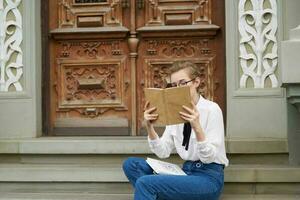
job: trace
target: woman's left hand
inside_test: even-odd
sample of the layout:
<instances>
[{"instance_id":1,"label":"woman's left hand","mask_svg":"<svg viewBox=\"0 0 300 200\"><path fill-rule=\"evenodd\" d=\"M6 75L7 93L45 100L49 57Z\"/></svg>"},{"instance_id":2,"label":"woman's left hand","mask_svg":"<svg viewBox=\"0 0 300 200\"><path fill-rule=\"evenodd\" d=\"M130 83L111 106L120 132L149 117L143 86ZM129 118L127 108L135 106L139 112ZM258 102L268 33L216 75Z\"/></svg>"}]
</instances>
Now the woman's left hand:
<instances>
[{"instance_id":1,"label":"woman's left hand","mask_svg":"<svg viewBox=\"0 0 300 200\"><path fill-rule=\"evenodd\" d=\"M179 112L182 119L186 120L186 121L190 122L192 128L196 128L201 127L200 124L199 119L200 115L196 107L196 106L193 101L191 101L192 107L192 109L188 107L183 105L183 109L187 112Z\"/></svg>"}]
</instances>

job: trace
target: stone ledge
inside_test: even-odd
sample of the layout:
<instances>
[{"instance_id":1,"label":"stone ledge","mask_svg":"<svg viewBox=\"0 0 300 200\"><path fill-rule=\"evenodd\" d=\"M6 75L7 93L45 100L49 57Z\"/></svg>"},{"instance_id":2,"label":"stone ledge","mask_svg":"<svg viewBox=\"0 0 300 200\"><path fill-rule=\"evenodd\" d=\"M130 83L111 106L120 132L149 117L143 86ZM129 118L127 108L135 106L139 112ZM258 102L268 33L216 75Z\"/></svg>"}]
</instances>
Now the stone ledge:
<instances>
[{"instance_id":1,"label":"stone ledge","mask_svg":"<svg viewBox=\"0 0 300 200\"><path fill-rule=\"evenodd\" d=\"M133 198L133 194L89 194L85 193L85 194L58 193L52 194L54 193L0 193L0 200L42 200L40 199L47 200L83 200L81 199L90 200L132 200ZM300 196L300 195L275 195L271 194L267 195L240 195L226 194L221 196L220 200L284 200L299 200Z\"/></svg>"},{"instance_id":2,"label":"stone ledge","mask_svg":"<svg viewBox=\"0 0 300 200\"><path fill-rule=\"evenodd\" d=\"M83 193L85 194L71 193L0 193L0 200L83 200L81 199L88 200L131 200L133 195L131 194L93 194Z\"/></svg>"},{"instance_id":3,"label":"stone ledge","mask_svg":"<svg viewBox=\"0 0 300 200\"><path fill-rule=\"evenodd\" d=\"M88 183L96 182L104 182L108 183L110 182L123 183L128 181L119 165L76 165L72 164L68 165L44 164L0 164L0 182L90 182ZM225 182L238 183L300 183L300 167L296 167L285 165L231 165L225 169Z\"/></svg>"},{"instance_id":4,"label":"stone ledge","mask_svg":"<svg viewBox=\"0 0 300 200\"><path fill-rule=\"evenodd\" d=\"M27 139L0 139L0 154L152 154L148 146L146 137L130 137L125 137L46 137ZM285 139L259 139L255 140L239 139L226 139L226 147L227 153L238 154L283 153L288 153L287 140Z\"/></svg>"},{"instance_id":5,"label":"stone ledge","mask_svg":"<svg viewBox=\"0 0 300 200\"><path fill-rule=\"evenodd\" d=\"M299 200L300 196L300 195L277 195L270 194L266 195L222 195L222 196L220 200Z\"/></svg>"}]
</instances>

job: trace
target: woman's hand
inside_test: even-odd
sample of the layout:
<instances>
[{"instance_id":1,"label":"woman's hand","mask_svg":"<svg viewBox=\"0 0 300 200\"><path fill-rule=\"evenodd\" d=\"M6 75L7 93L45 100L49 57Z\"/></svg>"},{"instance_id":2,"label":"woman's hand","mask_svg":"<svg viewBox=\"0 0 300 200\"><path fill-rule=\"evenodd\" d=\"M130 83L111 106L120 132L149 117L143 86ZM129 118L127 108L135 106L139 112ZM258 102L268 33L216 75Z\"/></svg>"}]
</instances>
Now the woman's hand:
<instances>
[{"instance_id":1,"label":"woman's hand","mask_svg":"<svg viewBox=\"0 0 300 200\"><path fill-rule=\"evenodd\" d=\"M153 113L156 109L156 107L149 108L150 103L148 100L145 104L144 109L144 120L146 121L146 125L149 126L153 125L153 122L158 119L158 114L153 114Z\"/></svg>"},{"instance_id":2,"label":"woman's hand","mask_svg":"<svg viewBox=\"0 0 300 200\"><path fill-rule=\"evenodd\" d=\"M146 122L146 127L148 135L151 140L154 140L159 137L158 136L154 129L153 122L158 119L158 114L153 114L153 113L156 109L156 107L149 108L149 106L150 104L148 100L145 104L144 109L144 119Z\"/></svg>"},{"instance_id":3,"label":"woman's hand","mask_svg":"<svg viewBox=\"0 0 300 200\"><path fill-rule=\"evenodd\" d=\"M192 109L188 107L183 105L183 109L187 112L179 112L182 119L183 119L189 122L190 123L192 128L195 129L201 127L200 124L199 120L200 116L200 115L196 107L196 106L193 101L191 101L192 107Z\"/></svg>"},{"instance_id":4,"label":"woman's hand","mask_svg":"<svg viewBox=\"0 0 300 200\"><path fill-rule=\"evenodd\" d=\"M192 102L191 101L192 107L192 109L186 106L183 106L183 107L186 112L179 112L182 119L186 120L186 121L190 122L191 126L195 132L197 140L198 141L203 141L205 140L205 136L202 128L200 122L199 117L200 119L200 115L197 109L195 104Z\"/></svg>"}]
</instances>

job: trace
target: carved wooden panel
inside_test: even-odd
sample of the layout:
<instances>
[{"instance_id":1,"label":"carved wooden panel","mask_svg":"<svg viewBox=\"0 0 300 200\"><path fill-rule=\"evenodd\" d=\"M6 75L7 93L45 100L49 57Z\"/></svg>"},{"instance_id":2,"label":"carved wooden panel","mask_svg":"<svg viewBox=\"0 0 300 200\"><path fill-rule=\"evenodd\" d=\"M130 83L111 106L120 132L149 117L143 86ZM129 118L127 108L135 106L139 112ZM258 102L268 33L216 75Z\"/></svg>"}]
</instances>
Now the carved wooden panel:
<instances>
[{"instance_id":1,"label":"carved wooden panel","mask_svg":"<svg viewBox=\"0 0 300 200\"><path fill-rule=\"evenodd\" d=\"M144 76L140 79L142 79L141 84L142 88L147 87L164 88L169 81L169 76L170 74L169 69L173 63L173 59L169 60L145 60L145 65L143 70ZM209 58L204 60L200 59L192 59L187 61L191 61L197 65L200 72L201 83L200 86L200 94L206 98L214 101L214 90L217 88L214 88L214 81L216 81L213 75L214 71L214 62L213 58Z\"/></svg>"},{"instance_id":2,"label":"carved wooden panel","mask_svg":"<svg viewBox=\"0 0 300 200\"><path fill-rule=\"evenodd\" d=\"M128 88L125 88L123 73L124 75L124 63L113 61L105 63L101 62L97 63L88 61L74 62L66 60L60 60L58 64L57 75L57 93L58 99L57 112L64 112L77 111L79 115L91 117L95 117L110 109L119 110L127 110L127 108L124 95Z\"/></svg>"},{"instance_id":3,"label":"carved wooden panel","mask_svg":"<svg viewBox=\"0 0 300 200\"><path fill-rule=\"evenodd\" d=\"M175 0L177 1L171 0L146 0L145 3L145 26L158 25L182 25L203 24L211 24L211 0Z\"/></svg>"},{"instance_id":4,"label":"carved wooden panel","mask_svg":"<svg viewBox=\"0 0 300 200\"><path fill-rule=\"evenodd\" d=\"M166 39L154 40L156 39L149 40L145 40L146 45L147 45L145 50L144 55L149 56L158 56L170 58L172 57L176 58L185 57L206 56L213 56L212 53L213 47L211 43L213 42L208 39L201 39L198 38L193 40L186 39L188 40L182 39Z\"/></svg>"},{"instance_id":5,"label":"carved wooden panel","mask_svg":"<svg viewBox=\"0 0 300 200\"><path fill-rule=\"evenodd\" d=\"M121 40L116 40L88 41L69 41L67 42L63 41L59 41L59 46L57 50L58 54L57 58L70 58L91 59L98 59L108 57L114 57L122 55L124 55L124 52L123 52L127 45L126 45L125 41L120 39Z\"/></svg>"},{"instance_id":6,"label":"carved wooden panel","mask_svg":"<svg viewBox=\"0 0 300 200\"><path fill-rule=\"evenodd\" d=\"M106 126L121 126L117 123L122 121L122 126L128 127L128 119L130 119L130 101L131 97L130 78L130 68L127 67L127 58L128 50L126 41L122 38L115 40L77 40L55 41L53 45L55 49L55 54L53 54L52 79L52 86L51 94L53 102L52 107L52 118L56 132L62 132L56 127L57 123L61 126L68 126L80 128L81 126L97 126L101 127L101 122L105 121ZM115 121L107 122L107 119L115 119ZM124 119L127 119L127 123L123 123ZM94 120L100 121L96 125Z\"/></svg>"},{"instance_id":7,"label":"carved wooden panel","mask_svg":"<svg viewBox=\"0 0 300 200\"><path fill-rule=\"evenodd\" d=\"M88 27L95 27L116 26L121 26L122 22L122 6L121 1L117 0L59 0L58 5L58 12L59 28L65 28Z\"/></svg>"},{"instance_id":8,"label":"carved wooden panel","mask_svg":"<svg viewBox=\"0 0 300 200\"><path fill-rule=\"evenodd\" d=\"M107 2L107 0L74 0L74 3L77 4L93 4L98 3Z\"/></svg>"},{"instance_id":9,"label":"carved wooden panel","mask_svg":"<svg viewBox=\"0 0 300 200\"><path fill-rule=\"evenodd\" d=\"M48 10L49 24L47 31L44 35L44 39L49 41L49 45L43 48L49 50L49 54L44 54L50 61L43 66L46 76L45 83L47 91L43 94L46 100L46 127L49 134L85 135L141 135L143 126L143 111L144 99L143 88L148 87L164 87L169 77L169 68L175 60L187 60L196 64L201 74L201 94L207 98L216 101L224 111L225 100L224 34L224 0L83 0L45 0L44 10ZM116 128L115 131L111 132L111 128Z\"/></svg>"},{"instance_id":10,"label":"carved wooden panel","mask_svg":"<svg viewBox=\"0 0 300 200\"><path fill-rule=\"evenodd\" d=\"M203 38L197 38L190 38L192 39L184 38L170 38L166 39L156 38L147 38L141 42L140 50L140 56L138 64L143 67L139 70L138 83L139 90L138 98L140 103L139 112L140 123L142 124L142 114L143 106L145 102L143 90L146 87L164 88L169 81L169 76L170 74L169 69L175 60L185 60L193 62L197 65L201 75L200 76L201 81L200 88L200 94L206 98L215 101L220 101L220 97L216 96L216 92L219 88L219 84L220 80L217 74L219 73L216 64L216 55L217 55L215 39Z\"/></svg>"}]
</instances>

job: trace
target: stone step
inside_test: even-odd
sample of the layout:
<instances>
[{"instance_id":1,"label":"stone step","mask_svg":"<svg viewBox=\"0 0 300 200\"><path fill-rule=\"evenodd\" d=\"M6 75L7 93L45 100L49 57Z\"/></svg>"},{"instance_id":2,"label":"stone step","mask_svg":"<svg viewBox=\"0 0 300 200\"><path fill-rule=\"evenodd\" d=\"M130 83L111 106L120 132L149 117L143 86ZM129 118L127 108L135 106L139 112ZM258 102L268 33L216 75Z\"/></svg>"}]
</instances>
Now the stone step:
<instances>
[{"instance_id":1,"label":"stone step","mask_svg":"<svg viewBox=\"0 0 300 200\"><path fill-rule=\"evenodd\" d=\"M153 157L153 154L145 154L141 155L133 154L74 154L59 154L61 155L46 154L0 154L0 163L9 163L38 164L91 164L108 165L106 164L122 165L124 160L131 156L140 157ZM288 165L288 153L279 153L267 154L261 153L259 154L227 154L230 164L255 164ZM166 161L174 163L182 163L182 159L178 155L172 154Z\"/></svg>"},{"instance_id":2,"label":"stone step","mask_svg":"<svg viewBox=\"0 0 300 200\"><path fill-rule=\"evenodd\" d=\"M122 171L121 166L111 165L102 165L92 164L87 165L81 164L82 165L43 164L0 164L0 182L128 182ZM225 182L238 183L300 183L300 167L285 165L231 165L225 169Z\"/></svg>"},{"instance_id":3,"label":"stone step","mask_svg":"<svg viewBox=\"0 0 300 200\"><path fill-rule=\"evenodd\" d=\"M45 155L50 154L54 155L55 154L150 154L151 152L147 143L147 138L143 136L131 137L126 136L120 137L105 137L46 137L22 139L0 139L0 154L41 154ZM260 138L256 140L241 139L225 138L226 152L230 154L255 154L288 153L287 139L268 138L264 139Z\"/></svg>"},{"instance_id":4,"label":"stone step","mask_svg":"<svg viewBox=\"0 0 300 200\"><path fill-rule=\"evenodd\" d=\"M0 193L0 200L84 200L132 200L132 194L90 194L86 193L86 194L82 193L78 194L79 193Z\"/></svg>"},{"instance_id":5,"label":"stone step","mask_svg":"<svg viewBox=\"0 0 300 200\"><path fill-rule=\"evenodd\" d=\"M93 194L97 195L110 194L118 195L127 194L132 194L133 192L132 187L127 183L69 183L58 184L54 183L27 183L19 184L21 183L0 183L0 194L8 194L32 193L36 194L47 193L57 194L62 193L75 194L73 193L82 194ZM300 185L287 185L275 184L270 183L266 185L265 184L257 186L253 185L243 184L242 183L243 187L240 187L240 185L229 186L228 189L228 183L225 183L223 194L226 195L259 195L271 194L274 195L300 195ZM244 187L247 186L247 188Z\"/></svg>"},{"instance_id":6,"label":"stone step","mask_svg":"<svg viewBox=\"0 0 300 200\"><path fill-rule=\"evenodd\" d=\"M225 194L227 195L223 195L220 200L298 200L300 199L300 195L229 195Z\"/></svg>"},{"instance_id":7,"label":"stone step","mask_svg":"<svg viewBox=\"0 0 300 200\"><path fill-rule=\"evenodd\" d=\"M131 185L127 182L0 182L0 193L40 193L45 193L49 192L54 193L58 193L62 192L71 193L75 192L80 193L100 193L123 194L128 194L132 193L132 189ZM226 194L290 194L300 194L300 183L234 183L226 182L225 184L223 193Z\"/></svg>"},{"instance_id":8,"label":"stone step","mask_svg":"<svg viewBox=\"0 0 300 200\"><path fill-rule=\"evenodd\" d=\"M83 200L81 199L88 200L132 200L134 195L130 194L87 194L89 193L84 194L80 194L72 193L74 194L66 193L54 193L56 194L50 193L0 193L0 200ZM299 200L300 196L300 195L231 195L225 194L219 199L222 200Z\"/></svg>"}]
</instances>

